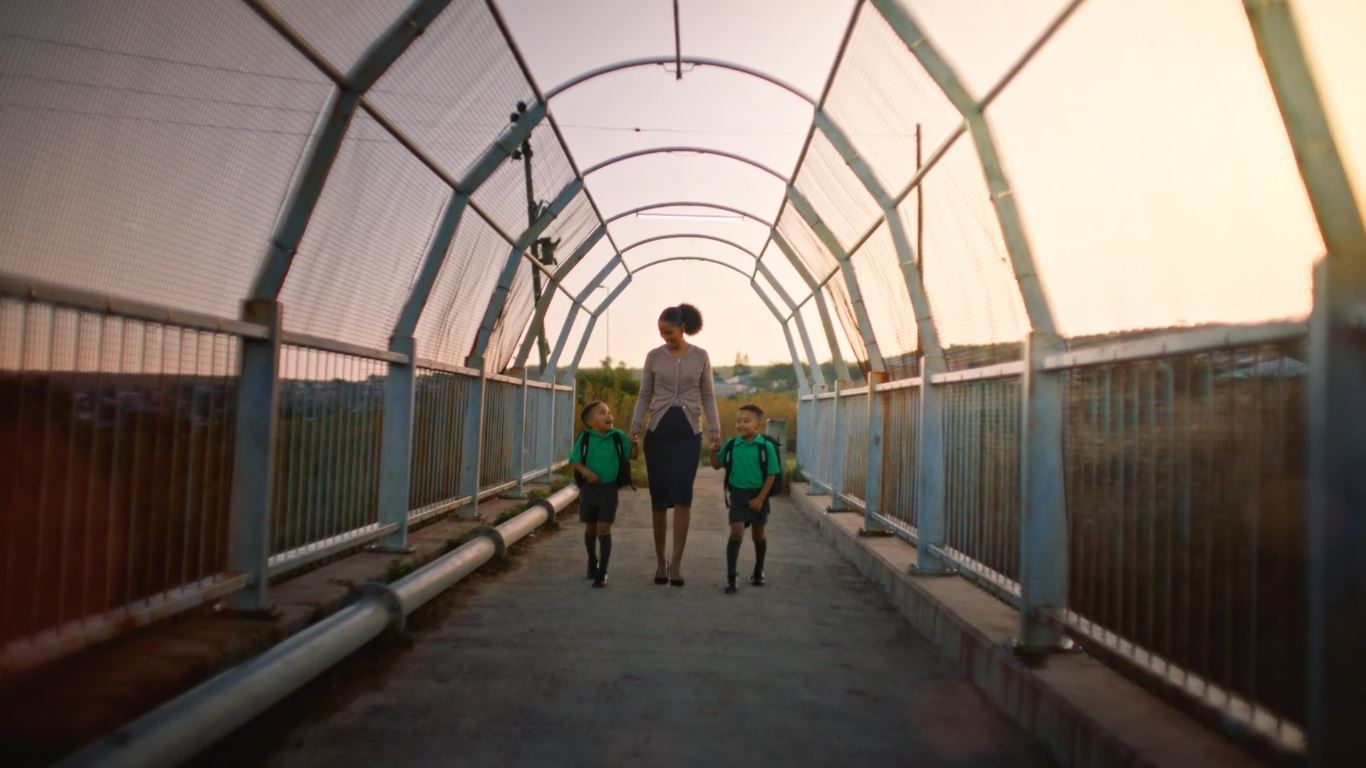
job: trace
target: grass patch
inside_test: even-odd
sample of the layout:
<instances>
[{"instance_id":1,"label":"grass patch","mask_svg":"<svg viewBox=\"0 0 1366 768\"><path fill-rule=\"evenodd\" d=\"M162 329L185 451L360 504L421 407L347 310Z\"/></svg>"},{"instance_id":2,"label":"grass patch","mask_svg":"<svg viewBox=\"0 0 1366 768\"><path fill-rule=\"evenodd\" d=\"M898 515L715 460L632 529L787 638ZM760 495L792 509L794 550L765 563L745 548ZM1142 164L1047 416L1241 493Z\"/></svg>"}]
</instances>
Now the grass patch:
<instances>
[{"instance_id":1,"label":"grass patch","mask_svg":"<svg viewBox=\"0 0 1366 768\"><path fill-rule=\"evenodd\" d=\"M419 566L415 564L405 562L398 559L391 559L387 566L383 578L386 583L392 583L399 580L415 571Z\"/></svg>"}]
</instances>

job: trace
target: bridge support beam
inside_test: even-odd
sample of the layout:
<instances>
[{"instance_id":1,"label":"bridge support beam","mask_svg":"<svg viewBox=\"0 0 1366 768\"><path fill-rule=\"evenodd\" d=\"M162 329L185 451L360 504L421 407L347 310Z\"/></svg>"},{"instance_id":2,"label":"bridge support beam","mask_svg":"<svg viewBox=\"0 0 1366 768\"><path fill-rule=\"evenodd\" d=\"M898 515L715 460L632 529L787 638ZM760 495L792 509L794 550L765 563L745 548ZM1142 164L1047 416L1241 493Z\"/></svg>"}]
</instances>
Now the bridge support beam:
<instances>
[{"instance_id":1,"label":"bridge support beam","mask_svg":"<svg viewBox=\"0 0 1366 768\"><path fill-rule=\"evenodd\" d=\"M410 336L390 338L390 350L407 356L409 362L403 363L390 362L384 384L383 399L383 414L380 453L380 476L378 494L378 520L381 525L392 524L398 526L379 543L378 548L388 551L406 551L411 470L411 455L416 363L414 339Z\"/></svg>"},{"instance_id":2,"label":"bridge support beam","mask_svg":"<svg viewBox=\"0 0 1366 768\"><path fill-rule=\"evenodd\" d=\"M868 378L868 386L866 415L867 421L867 466L863 496L865 504L864 530L870 532L884 530L874 515L885 513L882 501L883 465L886 419L885 394L876 392L876 386L888 380L886 372L873 371Z\"/></svg>"},{"instance_id":3,"label":"bridge support beam","mask_svg":"<svg viewBox=\"0 0 1366 768\"><path fill-rule=\"evenodd\" d=\"M1309 424L1307 524L1308 573L1307 716L1310 763L1318 766L1355 764L1366 751L1366 699L1366 667L1360 663L1361 643L1366 634L1366 561L1360 555L1366 544L1366 475L1361 472L1361 458L1366 455L1366 272L1366 227L1339 153L1288 3L1283 0L1245 0L1245 9L1301 174L1327 253L1314 272L1314 306L1309 329Z\"/></svg>"},{"instance_id":4,"label":"bridge support beam","mask_svg":"<svg viewBox=\"0 0 1366 768\"><path fill-rule=\"evenodd\" d=\"M848 421L842 412L841 399L848 396L843 394L848 388L846 381L836 381L834 391L834 397L831 401L833 412L833 438L828 447L833 452L829 481L831 500L826 512L846 511L848 507L841 498L844 488L844 478L846 465Z\"/></svg>"},{"instance_id":5,"label":"bridge support beam","mask_svg":"<svg viewBox=\"0 0 1366 768\"><path fill-rule=\"evenodd\" d=\"M931 575L945 574L947 570L940 554L946 540L946 491L947 483L943 405L941 392L932 384L932 376L945 369L942 356L924 358L921 373L916 474L916 516L918 537L916 573Z\"/></svg>"},{"instance_id":6,"label":"bridge support beam","mask_svg":"<svg viewBox=\"0 0 1366 768\"><path fill-rule=\"evenodd\" d=\"M480 480L483 459L482 449L487 383L487 371L481 366L479 377L471 382L471 391L462 425L461 436L460 469L458 493L460 497L469 497L469 505L458 510L456 515L463 519L476 519L478 515Z\"/></svg>"},{"instance_id":7,"label":"bridge support beam","mask_svg":"<svg viewBox=\"0 0 1366 768\"><path fill-rule=\"evenodd\" d=\"M1065 404L1065 372L1044 370L1045 359L1050 354L1065 351L1065 343L1058 336L1032 331L1026 339L1022 402L1020 476L1021 523L1020 578L1021 586L1020 629L1017 650L1024 654L1043 654L1063 648L1067 643L1062 631L1045 620L1045 611L1059 612L1067 608L1068 564L1069 551L1062 448Z\"/></svg>"},{"instance_id":8,"label":"bridge support beam","mask_svg":"<svg viewBox=\"0 0 1366 768\"><path fill-rule=\"evenodd\" d=\"M268 571L270 516L276 465L274 460L279 399L278 395L282 320L281 304L275 299L257 299L244 302L243 320L264 325L270 330L265 339L243 338L241 372L238 386L232 481L230 495L228 569L251 575L251 586L230 595L228 604L236 610L252 611L268 609Z\"/></svg>"}]
</instances>

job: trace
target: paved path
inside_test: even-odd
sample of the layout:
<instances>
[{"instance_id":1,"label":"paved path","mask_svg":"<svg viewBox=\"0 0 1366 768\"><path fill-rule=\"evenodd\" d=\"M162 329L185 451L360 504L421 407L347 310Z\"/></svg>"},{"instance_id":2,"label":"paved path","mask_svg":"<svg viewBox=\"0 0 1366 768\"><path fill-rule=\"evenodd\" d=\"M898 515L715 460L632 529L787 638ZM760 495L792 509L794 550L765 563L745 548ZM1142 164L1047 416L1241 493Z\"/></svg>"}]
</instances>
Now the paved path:
<instances>
[{"instance_id":1,"label":"paved path","mask_svg":"<svg viewBox=\"0 0 1366 768\"><path fill-rule=\"evenodd\" d=\"M400 765L980 765L1043 764L1040 753L896 613L886 598L827 546L785 500L778 500L770 526L769 585L723 595L725 528L717 474L704 469L700 474L683 587L655 586L647 493L624 492L608 589L591 589L584 577L581 526L565 517L562 531L542 537L513 569L466 591L432 625L414 632L410 649L395 648L381 673L361 686L315 685L301 694L320 710L296 723L276 712L274 754L250 758L279 766ZM742 574L753 564L748 539L740 561ZM231 742L212 761L235 762ZM365 655L347 664L368 664Z\"/></svg>"}]
</instances>

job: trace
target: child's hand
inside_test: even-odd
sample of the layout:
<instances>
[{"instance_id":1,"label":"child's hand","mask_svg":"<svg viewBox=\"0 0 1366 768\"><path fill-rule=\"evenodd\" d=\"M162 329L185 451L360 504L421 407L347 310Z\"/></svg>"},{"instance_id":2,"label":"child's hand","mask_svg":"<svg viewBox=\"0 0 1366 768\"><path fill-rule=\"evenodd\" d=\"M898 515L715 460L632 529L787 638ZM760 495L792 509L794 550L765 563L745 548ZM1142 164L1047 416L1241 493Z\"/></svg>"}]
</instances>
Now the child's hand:
<instances>
[{"instance_id":1,"label":"child's hand","mask_svg":"<svg viewBox=\"0 0 1366 768\"><path fill-rule=\"evenodd\" d=\"M762 510L764 500L760 497L755 497L748 502L748 507L751 511L758 512Z\"/></svg>"},{"instance_id":2,"label":"child's hand","mask_svg":"<svg viewBox=\"0 0 1366 768\"><path fill-rule=\"evenodd\" d=\"M587 471L585 474L585 478L589 484L599 484L599 478L596 474L591 471Z\"/></svg>"}]
</instances>

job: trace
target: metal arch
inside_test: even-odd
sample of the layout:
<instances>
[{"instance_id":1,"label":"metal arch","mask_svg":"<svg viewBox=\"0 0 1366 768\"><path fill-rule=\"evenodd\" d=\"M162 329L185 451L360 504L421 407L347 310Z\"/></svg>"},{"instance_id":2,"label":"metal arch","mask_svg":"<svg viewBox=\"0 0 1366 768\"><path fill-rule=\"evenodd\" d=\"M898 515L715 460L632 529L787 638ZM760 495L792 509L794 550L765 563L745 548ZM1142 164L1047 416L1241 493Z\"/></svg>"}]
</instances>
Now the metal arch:
<instances>
[{"instance_id":1,"label":"metal arch","mask_svg":"<svg viewBox=\"0 0 1366 768\"><path fill-rule=\"evenodd\" d=\"M797 313L799 305L795 303L773 274L764 264L760 256L738 244L720 237L702 234L676 233L652 237L629 245L621 251L624 267L624 255L632 249L650 243L664 240L693 238L711 240L731 246L755 259L757 271L749 276L752 280L757 273L762 273L798 321L799 332L812 360L812 367L817 366L804 321ZM815 296L829 348L837 369L847 371L838 348L838 344L828 310L820 293L820 287L800 265L798 272ZM786 255L788 245L775 231L771 231L777 246ZM677 260L678 256L643 265L634 271L639 271L653 264ZM823 390L824 386L823 375L817 372L814 377ZM799 261L789 255L790 260L799 265Z\"/></svg>"},{"instance_id":2,"label":"metal arch","mask_svg":"<svg viewBox=\"0 0 1366 768\"><path fill-rule=\"evenodd\" d=\"M591 314L589 323L579 341L579 345L568 373L570 377L575 375L598 316L608 309L630 281L625 279ZM740 275L748 282L753 284L753 277L744 271L722 261L706 257L684 256L677 256L646 264L635 271L632 276L644 270L657 265L673 262L687 261L704 262L723 267ZM792 363L800 378L805 378L801 375L799 362L795 354L795 347L783 317L771 303L762 297L776 320L783 329L792 357Z\"/></svg>"},{"instance_id":3,"label":"metal arch","mask_svg":"<svg viewBox=\"0 0 1366 768\"><path fill-rule=\"evenodd\" d=\"M791 178L749 157L718 149L692 146L668 146L637 150L610 157L581 171L584 177L621 162L658 154L678 154L685 153L709 155L738 161L768 174L785 183L789 182Z\"/></svg>"},{"instance_id":4,"label":"metal arch","mask_svg":"<svg viewBox=\"0 0 1366 768\"><path fill-rule=\"evenodd\" d=\"M1056 323L1048 298L1043 289L1012 189L1006 176L985 111L989 101L977 99L962 81L955 69L923 31L923 27L908 9L893 0L871 0L873 5L945 96L964 118L964 123L976 146L980 166L984 175L1031 331L1057 337ZM1059 15L1060 20L1067 18L1085 0L1073 0ZM1055 22L1045 34L1051 35L1061 24ZM993 96L1001 91L1002 83L990 91ZM1037 44L1026 53L1026 58L1039 49ZM1018 70L1018 66L1008 73L1006 80Z\"/></svg>"},{"instance_id":5,"label":"metal arch","mask_svg":"<svg viewBox=\"0 0 1366 768\"><path fill-rule=\"evenodd\" d=\"M623 70L648 66L655 66L675 63L676 58L672 56L653 56L626 60L598 67L579 74L546 91L545 98L547 102L564 93L588 81ZM798 88L773 75L741 64L713 58L683 56L680 62L697 66L719 68L758 79L766 82L790 93L794 96L815 107L816 100Z\"/></svg>"},{"instance_id":6,"label":"metal arch","mask_svg":"<svg viewBox=\"0 0 1366 768\"><path fill-rule=\"evenodd\" d=\"M716 203L688 200L690 201L679 201L654 203L630 209L616 214L606 219L605 224L609 224L629 216L661 208L680 207L694 207L720 210L736 214L772 229L774 225L771 221L755 215L743 209Z\"/></svg>"},{"instance_id":7,"label":"metal arch","mask_svg":"<svg viewBox=\"0 0 1366 768\"><path fill-rule=\"evenodd\" d=\"M641 240L630 244L620 251L620 255L624 258L625 254L632 250L655 242L678 239L697 239L713 241L730 246L757 260L760 258L758 254L731 240L713 235L698 233L679 232L653 236Z\"/></svg>"}]
</instances>

